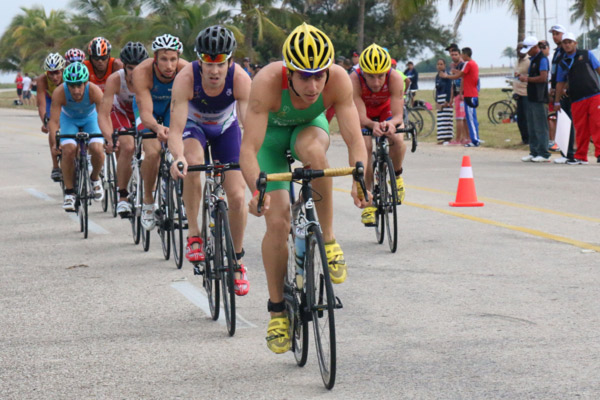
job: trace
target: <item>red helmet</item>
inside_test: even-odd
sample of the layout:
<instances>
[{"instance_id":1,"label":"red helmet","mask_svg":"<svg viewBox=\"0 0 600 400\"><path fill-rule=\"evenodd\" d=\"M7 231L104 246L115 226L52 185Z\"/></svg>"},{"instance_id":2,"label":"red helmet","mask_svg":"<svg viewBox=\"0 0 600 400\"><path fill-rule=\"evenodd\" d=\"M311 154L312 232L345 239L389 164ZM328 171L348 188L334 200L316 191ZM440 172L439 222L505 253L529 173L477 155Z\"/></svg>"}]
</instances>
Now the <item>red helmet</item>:
<instances>
[{"instance_id":1,"label":"red helmet","mask_svg":"<svg viewBox=\"0 0 600 400\"><path fill-rule=\"evenodd\" d=\"M71 48L66 52L64 57L68 63L77 62L82 62L84 61L86 57L85 53L81 50L77 48Z\"/></svg>"},{"instance_id":2,"label":"red helmet","mask_svg":"<svg viewBox=\"0 0 600 400\"><path fill-rule=\"evenodd\" d=\"M93 57L101 57L109 55L111 50L111 46L110 42L106 39L102 37L96 37L89 43L88 50L88 54Z\"/></svg>"}]
</instances>

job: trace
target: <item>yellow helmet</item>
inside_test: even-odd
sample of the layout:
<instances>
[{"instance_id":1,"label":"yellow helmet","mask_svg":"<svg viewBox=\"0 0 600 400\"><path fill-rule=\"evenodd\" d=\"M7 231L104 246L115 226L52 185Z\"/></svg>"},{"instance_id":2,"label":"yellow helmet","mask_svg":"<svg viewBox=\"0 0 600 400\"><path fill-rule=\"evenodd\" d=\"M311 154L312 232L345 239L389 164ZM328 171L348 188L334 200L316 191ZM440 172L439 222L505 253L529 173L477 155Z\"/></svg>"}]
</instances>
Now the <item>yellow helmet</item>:
<instances>
[{"instance_id":1,"label":"yellow helmet","mask_svg":"<svg viewBox=\"0 0 600 400\"><path fill-rule=\"evenodd\" d=\"M391 67L391 58L387 50L374 43L373 43L362 52L359 59L359 65L362 72L370 74L376 74L387 73Z\"/></svg>"},{"instance_id":2,"label":"yellow helmet","mask_svg":"<svg viewBox=\"0 0 600 400\"><path fill-rule=\"evenodd\" d=\"M332 65L334 56L334 50L333 45L328 36L318 29L313 26L304 23L294 29L285 41L282 49L283 57L286 67L291 71L318 72L328 68Z\"/></svg>"}]
</instances>

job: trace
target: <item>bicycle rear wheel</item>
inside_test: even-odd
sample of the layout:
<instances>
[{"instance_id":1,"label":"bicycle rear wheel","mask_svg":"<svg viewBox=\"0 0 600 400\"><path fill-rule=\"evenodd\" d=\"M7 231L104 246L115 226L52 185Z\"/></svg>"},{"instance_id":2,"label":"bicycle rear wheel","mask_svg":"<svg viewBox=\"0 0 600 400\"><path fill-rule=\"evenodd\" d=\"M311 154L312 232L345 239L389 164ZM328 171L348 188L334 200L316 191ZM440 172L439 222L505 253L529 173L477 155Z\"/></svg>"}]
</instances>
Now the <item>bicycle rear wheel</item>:
<instances>
[{"instance_id":1,"label":"bicycle rear wheel","mask_svg":"<svg viewBox=\"0 0 600 400\"><path fill-rule=\"evenodd\" d=\"M427 108L422 106L418 106L411 109L411 112L416 112L419 116L420 126L421 127L417 126L417 133L420 137L424 138L429 136L435 129L436 124L436 120L432 112Z\"/></svg>"},{"instance_id":2,"label":"bicycle rear wheel","mask_svg":"<svg viewBox=\"0 0 600 400\"><path fill-rule=\"evenodd\" d=\"M222 297L227 329L230 336L235 335L236 323L236 311L235 304L236 296L234 290L234 273L237 268L237 262L232 238L228 220L227 207L223 201L217 202L217 223L215 247L218 262L215 262L218 266L220 274Z\"/></svg>"},{"instance_id":3,"label":"bicycle rear wheel","mask_svg":"<svg viewBox=\"0 0 600 400\"><path fill-rule=\"evenodd\" d=\"M308 232L307 258L305 264L306 268L305 272L307 279L307 300L311 310L318 361L324 385L328 389L332 389L335 383L336 369L336 346L334 313L335 305L335 299L329 273L327 259L322 236L319 227L311 226Z\"/></svg>"},{"instance_id":4,"label":"bicycle rear wheel","mask_svg":"<svg viewBox=\"0 0 600 400\"><path fill-rule=\"evenodd\" d=\"M169 218L171 222L171 240L173 249L173 258L178 269L182 269L183 259L183 232L185 221L183 213L183 206L181 197L177 195L176 185L179 183L173 179L169 179L168 187L168 207L170 215Z\"/></svg>"},{"instance_id":5,"label":"bicycle rear wheel","mask_svg":"<svg viewBox=\"0 0 600 400\"><path fill-rule=\"evenodd\" d=\"M214 233L216 229L211 217L210 200L210 185L206 184L204 191L204 195L202 203L202 217L203 225L201 235L203 241L205 256L204 270L203 285L207 294L208 301L212 319L216 321L219 317L220 311L220 295L219 274L218 270L219 264L217 260L218 256L216 251L215 244L216 239Z\"/></svg>"},{"instance_id":6,"label":"bicycle rear wheel","mask_svg":"<svg viewBox=\"0 0 600 400\"><path fill-rule=\"evenodd\" d=\"M395 254L397 247L398 228L397 223L397 194L396 177L391 159L388 157L382 167L382 176L381 183L383 184L382 201L381 200L383 215L385 219L385 223L389 247L391 252Z\"/></svg>"},{"instance_id":7,"label":"bicycle rear wheel","mask_svg":"<svg viewBox=\"0 0 600 400\"><path fill-rule=\"evenodd\" d=\"M377 156L374 156L373 169L373 181L374 183L372 197L373 195L373 205L376 209L375 214L375 231L377 243L382 244L384 240L385 230L385 222L382 205L382 196L385 184L383 183L381 175L381 166L377 159Z\"/></svg>"},{"instance_id":8,"label":"bicycle rear wheel","mask_svg":"<svg viewBox=\"0 0 600 400\"><path fill-rule=\"evenodd\" d=\"M298 366L302 367L306 364L308 353L308 342L309 338L308 325L308 319L305 313L306 301L306 296L304 290L298 288L296 281L295 239L291 229L287 239L288 251L288 259L286 279L284 289L284 298L286 302L286 307L290 323L292 342L292 350Z\"/></svg>"},{"instance_id":9,"label":"bicycle rear wheel","mask_svg":"<svg viewBox=\"0 0 600 400\"><path fill-rule=\"evenodd\" d=\"M494 103L488 108L488 117L493 124L499 124L512 121L511 117L515 114L516 110L514 110L512 104L506 100L502 100Z\"/></svg>"},{"instance_id":10,"label":"bicycle rear wheel","mask_svg":"<svg viewBox=\"0 0 600 400\"><path fill-rule=\"evenodd\" d=\"M169 177L159 175L156 193L156 199L158 203L157 216L157 232L161 240L162 249L165 260L169 260L170 257L171 241L170 231L172 226L172 221L168 204L168 199L167 195L168 191L168 183Z\"/></svg>"}]
</instances>

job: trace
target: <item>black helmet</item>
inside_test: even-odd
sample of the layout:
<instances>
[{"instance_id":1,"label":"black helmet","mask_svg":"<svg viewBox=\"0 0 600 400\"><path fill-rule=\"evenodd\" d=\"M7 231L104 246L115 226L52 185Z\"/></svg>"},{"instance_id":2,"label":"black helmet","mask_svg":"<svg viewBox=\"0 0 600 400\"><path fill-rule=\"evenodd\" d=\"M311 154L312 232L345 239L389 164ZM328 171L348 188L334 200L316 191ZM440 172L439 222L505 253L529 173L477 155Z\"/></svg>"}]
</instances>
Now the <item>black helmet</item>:
<instances>
[{"instance_id":1,"label":"black helmet","mask_svg":"<svg viewBox=\"0 0 600 400\"><path fill-rule=\"evenodd\" d=\"M228 54L230 57L237 45L234 35L229 29L219 25L214 25L201 31L196 38L195 43L195 50L200 58L202 54L207 54L213 56L220 54Z\"/></svg>"},{"instance_id":2,"label":"black helmet","mask_svg":"<svg viewBox=\"0 0 600 400\"><path fill-rule=\"evenodd\" d=\"M149 57L147 51L142 43L138 42L128 42L122 49L120 53L120 58L124 65L137 65Z\"/></svg>"}]
</instances>

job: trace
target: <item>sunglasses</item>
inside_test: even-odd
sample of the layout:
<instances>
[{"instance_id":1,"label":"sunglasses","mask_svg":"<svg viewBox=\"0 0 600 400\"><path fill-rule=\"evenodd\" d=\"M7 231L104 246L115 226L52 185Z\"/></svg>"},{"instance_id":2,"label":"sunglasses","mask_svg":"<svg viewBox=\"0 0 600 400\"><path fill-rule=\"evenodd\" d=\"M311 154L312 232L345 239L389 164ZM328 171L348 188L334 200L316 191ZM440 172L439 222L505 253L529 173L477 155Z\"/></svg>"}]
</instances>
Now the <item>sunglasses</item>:
<instances>
[{"instance_id":1,"label":"sunglasses","mask_svg":"<svg viewBox=\"0 0 600 400\"><path fill-rule=\"evenodd\" d=\"M307 79L314 77L317 79L321 79L325 76L326 72L324 71L313 72L303 71L296 71L294 72L298 72L301 77Z\"/></svg>"},{"instance_id":2,"label":"sunglasses","mask_svg":"<svg viewBox=\"0 0 600 400\"><path fill-rule=\"evenodd\" d=\"M54 70L56 71L46 71L47 75L55 75L62 74L62 71L58 70Z\"/></svg>"},{"instance_id":3,"label":"sunglasses","mask_svg":"<svg viewBox=\"0 0 600 400\"><path fill-rule=\"evenodd\" d=\"M79 83L67 83L67 86L75 88L82 86L85 83L81 82Z\"/></svg>"},{"instance_id":4,"label":"sunglasses","mask_svg":"<svg viewBox=\"0 0 600 400\"><path fill-rule=\"evenodd\" d=\"M99 60L103 61L108 60L109 56L110 55L106 55L104 56L91 56L91 59L94 60Z\"/></svg>"},{"instance_id":5,"label":"sunglasses","mask_svg":"<svg viewBox=\"0 0 600 400\"><path fill-rule=\"evenodd\" d=\"M230 58L231 54L224 53L224 54L211 55L202 53L200 56L201 61L205 62L206 63L221 63L225 62Z\"/></svg>"}]
</instances>

